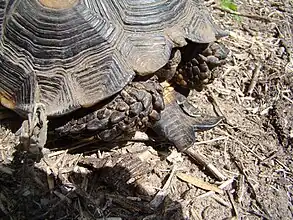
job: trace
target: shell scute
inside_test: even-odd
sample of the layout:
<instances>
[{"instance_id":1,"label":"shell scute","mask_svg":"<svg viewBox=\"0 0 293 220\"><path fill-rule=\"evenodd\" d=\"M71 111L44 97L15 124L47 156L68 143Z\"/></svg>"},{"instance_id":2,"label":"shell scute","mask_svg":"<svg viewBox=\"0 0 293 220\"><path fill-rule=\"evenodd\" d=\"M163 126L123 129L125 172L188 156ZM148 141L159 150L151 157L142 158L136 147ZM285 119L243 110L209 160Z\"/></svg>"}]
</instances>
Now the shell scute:
<instances>
[{"instance_id":1,"label":"shell scute","mask_svg":"<svg viewBox=\"0 0 293 220\"><path fill-rule=\"evenodd\" d=\"M36 101L45 104L48 116L57 116L66 114L79 108L92 106L122 90L137 75L146 75L154 73L168 62L171 52L174 47L184 46L188 40L200 43L208 43L213 41L221 34L221 30L214 24L205 9L197 0L67 0L60 5L56 0L34 0L8 1L0 0L0 26L1 30L0 51L0 61L6 65L0 65L0 93L12 98L15 105L6 105L18 112L28 113Z\"/></svg>"}]
</instances>

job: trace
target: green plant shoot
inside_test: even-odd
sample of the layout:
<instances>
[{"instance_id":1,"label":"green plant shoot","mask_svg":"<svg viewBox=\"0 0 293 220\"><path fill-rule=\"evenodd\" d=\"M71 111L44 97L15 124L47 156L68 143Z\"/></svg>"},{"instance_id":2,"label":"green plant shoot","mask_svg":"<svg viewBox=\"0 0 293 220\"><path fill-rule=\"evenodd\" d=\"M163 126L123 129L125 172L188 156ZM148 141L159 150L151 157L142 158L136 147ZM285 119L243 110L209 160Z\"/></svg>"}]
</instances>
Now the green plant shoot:
<instances>
[{"instance_id":1,"label":"green plant shoot","mask_svg":"<svg viewBox=\"0 0 293 220\"><path fill-rule=\"evenodd\" d=\"M238 11L236 10L238 9L236 4L235 4L234 0L220 0L220 4L222 8L234 11Z\"/></svg>"}]
</instances>

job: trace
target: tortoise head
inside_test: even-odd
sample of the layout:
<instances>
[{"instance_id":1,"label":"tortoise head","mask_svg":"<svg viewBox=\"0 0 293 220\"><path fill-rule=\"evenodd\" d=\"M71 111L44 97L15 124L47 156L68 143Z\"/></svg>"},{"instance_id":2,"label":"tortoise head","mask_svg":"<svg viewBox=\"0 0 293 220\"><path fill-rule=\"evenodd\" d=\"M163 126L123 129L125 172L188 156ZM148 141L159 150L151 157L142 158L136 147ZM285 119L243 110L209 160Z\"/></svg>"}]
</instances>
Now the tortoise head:
<instances>
[{"instance_id":1,"label":"tortoise head","mask_svg":"<svg viewBox=\"0 0 293 220\"><path fill-rule=\"evenodd\" d=\"M38 0L40 3L41 4L45 7L55 9L65 9L73 7L79 0Z\"/></svg>"}]
</instances>

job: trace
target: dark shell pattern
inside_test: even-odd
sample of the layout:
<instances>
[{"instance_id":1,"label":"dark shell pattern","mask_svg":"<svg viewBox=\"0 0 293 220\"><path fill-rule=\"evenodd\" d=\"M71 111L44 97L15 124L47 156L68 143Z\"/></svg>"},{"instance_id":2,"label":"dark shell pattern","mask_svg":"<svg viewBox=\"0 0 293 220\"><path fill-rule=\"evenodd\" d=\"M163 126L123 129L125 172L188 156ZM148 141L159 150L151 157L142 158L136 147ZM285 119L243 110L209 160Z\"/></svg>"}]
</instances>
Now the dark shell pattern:
<instances>
[{"instance_id":1,"label":"dark shell pattern","mask_svg":"<svg viewBox=\"0 0 293 220\"><path fill-rule=\"evenodd\" d=\"M215 25L200 0L64 0L65 8L55 0L0 0L0 20L1 24L0 55L0 100L2 104L21 114L25 115L32 110L34 103L39 102L45 105L48 116L59 116L73 111L79 108L92 106L122 90L137 75L147 75L153 73L165 65L169 59L173 47L181 47L187 44L186 39L201 43L208 43L215 40L220 31Z\"/></svg>"}]
</instances>

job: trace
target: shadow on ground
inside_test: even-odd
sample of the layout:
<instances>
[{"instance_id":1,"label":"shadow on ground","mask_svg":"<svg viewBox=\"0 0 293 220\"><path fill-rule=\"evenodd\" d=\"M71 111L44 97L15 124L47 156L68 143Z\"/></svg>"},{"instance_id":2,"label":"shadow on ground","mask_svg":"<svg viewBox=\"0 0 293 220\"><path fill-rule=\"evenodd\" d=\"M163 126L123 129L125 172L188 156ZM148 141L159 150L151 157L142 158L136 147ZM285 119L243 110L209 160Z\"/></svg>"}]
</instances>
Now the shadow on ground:
<instances>
[{"instance_id":1,"label":"shadow on ground","mask_svg":"<svg viewBox=\"0 0 293 220\"><path fill-rule=\"evenodd\" d=\"M146 190L133 180L133 175L137 176L146 170L133 156L121 158L111 159L111 164L108 160L98 159L94 159L89 163L83 164L88 172L82 173L73 171L69 168L69 173L65 177L56 173L48 167L46 172L42 169L38 168L32 160L28 159L27 155L19 151L15 151L12 163L8 164L0 164L0 219L106 219L112 217L119 219L179 219L184 219L181 204L167 197L161 205L157 208L153 208L149 205L154 196L148 196Z\"/></svg>"}]
</instances>

